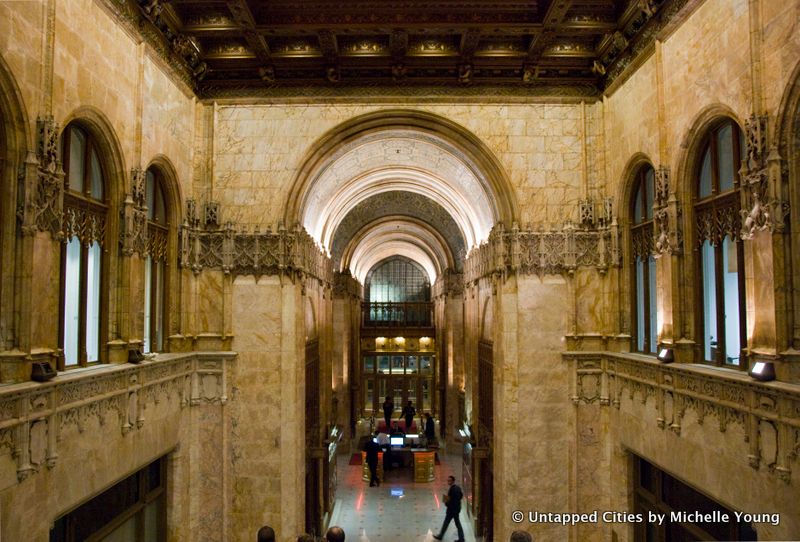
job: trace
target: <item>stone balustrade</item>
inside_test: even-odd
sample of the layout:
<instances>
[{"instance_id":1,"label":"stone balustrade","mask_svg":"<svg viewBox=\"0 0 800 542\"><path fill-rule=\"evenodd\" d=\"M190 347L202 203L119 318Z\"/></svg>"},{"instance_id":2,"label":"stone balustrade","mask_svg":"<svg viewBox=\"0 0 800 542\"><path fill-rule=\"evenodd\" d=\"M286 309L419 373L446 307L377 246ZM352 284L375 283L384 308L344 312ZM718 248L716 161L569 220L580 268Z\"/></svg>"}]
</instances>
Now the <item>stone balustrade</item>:
<instances>
[{"instance_id":1,"label":"stone balustrade","mask_svg":"<svg viewBox=\"0 0 800 542\"><path fill-rule=\"evenodd\" d=\"M17 480L21 481L45 467L52 470L59 458L59 445L66 439L79 437L90 422L98 421L100 425L117 424L123 436L142 428L146 422L145 412L165 400L180 409L203 404L225 404L228 397L227 377L230 363L237 354L230 352L194 352L181 354L162 354L150 361L144 361L139 364L103 365L61 373L51 380L43 383L29 382L0 386L0 457L9 451L15 461Z\"/></svg>"},{"instance_id":2,"label":"stone balustrade","mask_svg":"<svg viewBox=\"0 0 800 542\"><path fill-rule=\"evenodd\" d=\"M624 398L636 402L644 409L653 401L658 416L653 420L658 429L671 431L680 436L687 412L692 412L698 425L703 425L705 420L712 418L717 422L719 431L725 433L732 424L741 426L748 452L745 460L754 469L765 467L785 482L791 482L791 466L800 453L800 385L776 381L770 382L759 382L736 370L685 364L663 364L651 357L637 354L602 352L565 352L562 358L572 365L571 400L577 405L596 403L619 409Z\"/></svg>"}]
</instances>

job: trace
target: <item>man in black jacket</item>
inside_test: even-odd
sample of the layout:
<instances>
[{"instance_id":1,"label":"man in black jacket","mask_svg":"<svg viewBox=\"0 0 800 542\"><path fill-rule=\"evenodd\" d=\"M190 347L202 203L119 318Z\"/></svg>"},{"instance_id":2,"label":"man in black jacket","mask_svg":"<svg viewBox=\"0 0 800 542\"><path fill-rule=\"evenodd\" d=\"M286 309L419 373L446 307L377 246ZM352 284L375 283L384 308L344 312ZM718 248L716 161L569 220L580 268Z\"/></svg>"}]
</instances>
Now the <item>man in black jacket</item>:
<instances>
[{"instance_id":1,"label":"man in black jacket","mask_svg":"<svg viewBox=\"0 0 800 542\"><path fill-rule=\"evenodd\" d=\"M366 453L366 457L365 459L368 465L370 472L370 487L381 485L377 473L377 468L379 457L379 452L381 452L381 447L373 438L369 438L365 444L364 449Z\"/></svg>"},{"instance_id":2,"label":"man in black jacket","mask_svg":"<svg viewBox=\"0 0 800 542\"><path fill-rule=\"evenodd\" d=\"M446 514L444 522L438 535L432 535L437 540L442 540L451 520L455 522L458 534L457 542L464 542L464 535L462 526L459 518L463 493L460 487L455 484L455 478L449 475L448 480L449 489L448 493L444 495L444 499L446 506Z\"/></svg>"}]
</instances>

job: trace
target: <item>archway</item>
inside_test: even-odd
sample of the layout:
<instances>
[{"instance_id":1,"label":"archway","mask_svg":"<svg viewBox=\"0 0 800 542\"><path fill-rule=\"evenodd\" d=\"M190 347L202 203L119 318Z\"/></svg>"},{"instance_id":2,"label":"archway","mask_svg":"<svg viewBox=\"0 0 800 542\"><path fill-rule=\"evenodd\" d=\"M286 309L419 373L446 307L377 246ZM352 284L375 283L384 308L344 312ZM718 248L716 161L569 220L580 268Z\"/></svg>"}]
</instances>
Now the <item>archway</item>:
<instances>
[{"instance_id":1,"label":"archway","mask_svg":"<svg viewBox=\"0 0 800 542\"><path fill-rule=\"evenodd\" d=\"M464 281L460 274L467 253L489 239L489 234L498 223L510 228L518 216L514 191L499 162L475 135L445 118L421 111L387 110L359 116L329 131L310 149L298 171L288 197L284 219L286 224L300 224L332 258L335 269L363 284L369 271L382 262L397 256L410 259L424 269L436 295L428 294L430 315L463 310L463 297L449 294L450 282ZM437 330L435 319L413 321L406 318L412 302L396 307L383 307L396 301L375 302L375 307L362 306L361 323L348 331L358 338L348 366L361 368L351 376L350 412L361 421L382 418L381 402L385 393L408 399L414 397L416 405L438 416L442 427L457 428L462 420L446 421L443 404L457 405L460 389L455 389L452 378L445 378L443 354L450 360L464 356L464 345L435 339L450 336ZM490 526L492 508L491 465L484 463L482 518ZM483 375L486 402L490 400L493 365L490 357ZM429 375L409 377L408 371L422 371L423 359L432 360ZM393 316L380 322L364 315L385 311ZM492 429L486 429L490 442Z\"/></svg>"}]
</instances>

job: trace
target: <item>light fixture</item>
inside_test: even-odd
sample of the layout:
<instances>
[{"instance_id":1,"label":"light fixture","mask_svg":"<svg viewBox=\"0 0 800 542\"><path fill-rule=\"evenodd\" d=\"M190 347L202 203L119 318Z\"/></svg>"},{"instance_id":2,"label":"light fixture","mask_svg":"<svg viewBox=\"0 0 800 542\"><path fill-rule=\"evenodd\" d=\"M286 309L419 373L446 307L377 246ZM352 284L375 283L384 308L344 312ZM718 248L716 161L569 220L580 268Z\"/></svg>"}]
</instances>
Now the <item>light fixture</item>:
<instances>
[{"instance_id":1,"label":"light fixture","mask_svg":"<svg viewBox=\"0 0 800 542\"><path fill-rule=\"evenodd\" d=\"M375 339L377 347L382 347L384 346L386 342L386 338L384 337L378 337Z\"/></svg>"},{"instance_id":2,"label":"light fixture","mask_svg":"<svg viewBox=\"0 0 800 542\"><path fill-rule=\"evenodd\" d=\"M770 381L775 380L776 376L773 362L763 362L755 362L753 366L748 373L752 378L761 381Z\"/></svg>"},{"instance_id":3,"label":"light fixture","mask_svg":"<svg viewBox=\"0 0 800 542\"><path fill-rule=\"evenodd\" d=\"M399 345L403 345L405 342L405 338L403 337L396 337L394 340L395 343L399 346Z\"/></svg>"},{"instance_id":4,"label":"light fixture","mask_svg":"<svg viewBox=\"0 0 800 542\"><path fill-rule=\"evenodd\" d=\"M662 347L659 351L657 358L661 363L672 363L674 360L674 356L673 349L665 347Z\"/></svg>"},{"instance_id":5,"label":"light fixture","mask_svg":"<svg viewBox=\"0 0 800 542\"><path fill-rule=\"evenodd\" d=\"M51 379L56 376L56 371L54 371L50 363L46 361L40 362L33 362L32 365L31 380L38 382L44 382Z\"/></svg>"},{"instance_id":6,"label":"light fixture","mask_svg":"<svg viewBox=\"0 0 800 542\"><path fill-rule=\"evenodd\" d=\"M420 344L426 347L430 344L431 340L430 337L428 337L424 336L419 339Z\"/></svg>"}]
</instances>

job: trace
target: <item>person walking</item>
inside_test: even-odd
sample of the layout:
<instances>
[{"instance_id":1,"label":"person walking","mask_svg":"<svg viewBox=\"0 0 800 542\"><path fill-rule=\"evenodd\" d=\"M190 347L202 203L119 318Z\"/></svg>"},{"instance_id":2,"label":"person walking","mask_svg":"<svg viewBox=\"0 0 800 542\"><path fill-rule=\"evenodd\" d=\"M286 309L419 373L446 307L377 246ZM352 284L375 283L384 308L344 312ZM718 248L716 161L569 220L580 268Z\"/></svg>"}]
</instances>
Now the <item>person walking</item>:
<instances>
[{"instance_id":1,"label":"person walking","mask_svg":"<svg viewBox=\"0 0 800 542\"><path fill-rule=\"evenodd\" d=\"M394 409L394 404L392 400L392 396L386 396L385 400L382 405L386 427L386 431L388 432L391 425L391 417L393 413Z\"/></svg>"},{"instance_id":2,"label":"person walking","mask_svg":"<svg viewBox=\"0 0 800 542\"><path fill-rule=\"evenodd\" d=\"M458 538L455 542L464 542L464 532L460 520L461 502L463 498L463 492L459 486L455 483L455 479L451 474L447 481L449 486L448 493L444 495L444 500L446 507L446 513L444 522L438 535L433 535L433 538L441 541L452 519L456 526L458 534Z\"/></svg>"},{"instance_id":3,"label":"person walking","mask_svg":"<svg viewBox=\"0 0 800 542\"><path fill-rule=\"evenodd\" d=\"M409 400L406 406L402 409L401 417L405 419L405 433L411 433L412 431L411 427L413 423L416 411L413 405L412 401Z\"/></svg>"},{"instance_id":4,"label":"person walking","mask_svg":"<svg viewBox=\"0 0 800 542\"><path fill-rule=\"evenodd\" d=\"M380 481L377 474L377 468L379 457L379 453L381 449L380 445L373 438L369 438L365 444L364 449L366 453L366 461L370 471L370 487L376 486L380 486Z\"/></svg>"},{"instance_id":5,"label":"person walking","mask_svg":"<svg viewBox=\"0 0 800 542\"><path fill-rule=\"evenodd\" d=\"M426 440L430 443L434 442L436 438L434 421L429 413L425 413L425 422L424 433Z\"/></svg>"}]
</instances>

